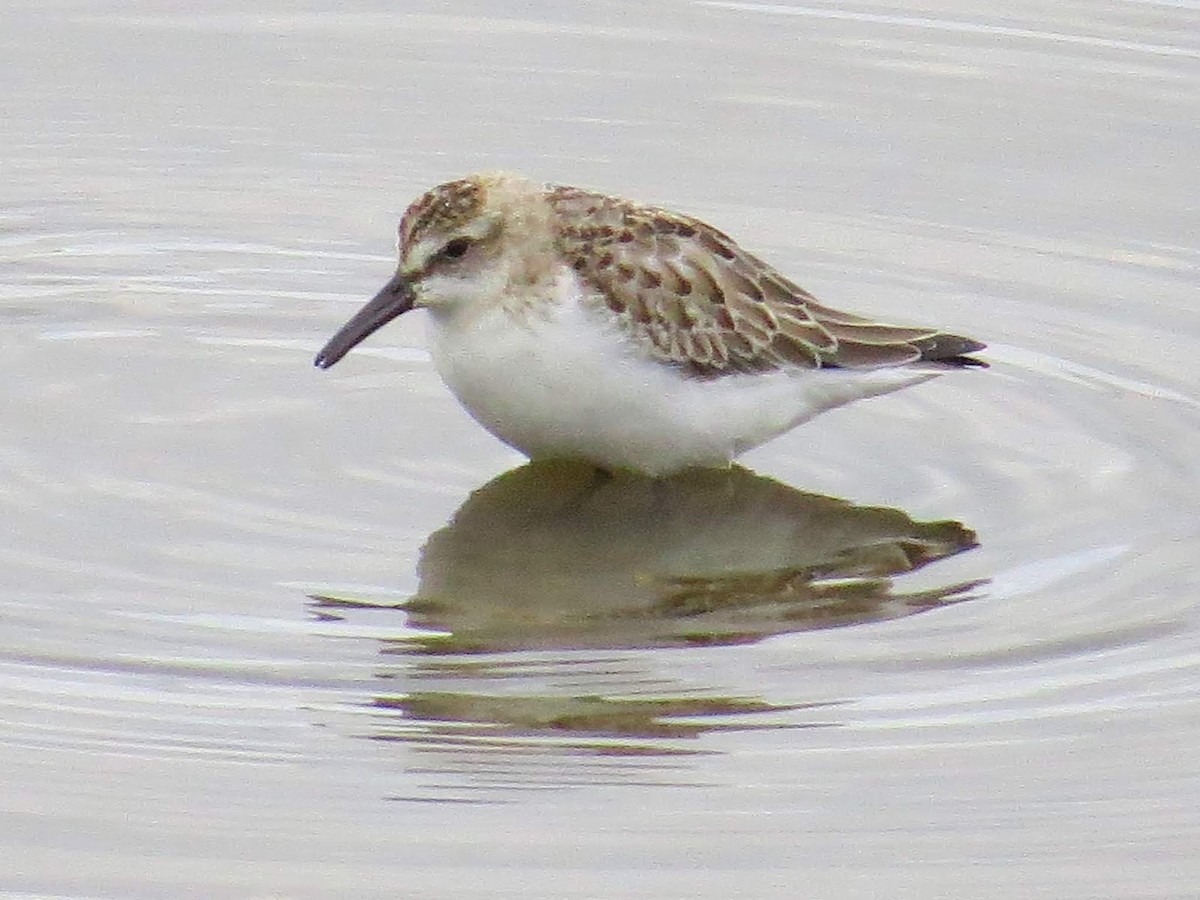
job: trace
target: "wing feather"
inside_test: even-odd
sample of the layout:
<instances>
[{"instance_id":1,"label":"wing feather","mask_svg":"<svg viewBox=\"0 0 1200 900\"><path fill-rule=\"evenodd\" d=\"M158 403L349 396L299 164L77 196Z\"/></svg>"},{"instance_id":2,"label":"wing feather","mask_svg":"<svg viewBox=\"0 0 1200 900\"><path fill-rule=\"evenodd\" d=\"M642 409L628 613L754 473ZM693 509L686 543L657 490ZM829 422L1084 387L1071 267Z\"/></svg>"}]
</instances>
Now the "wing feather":
<instances>
[{"instance_id":1,"label":"wing feather","mask_svg":"<svg viewBox=\"0 0 1200 900\"><path fill-rule=\"evenodd\" d=\"M811 295L718 230L694 218L572 187L551 185L545 194L560 224L560 250L630 336L652 356L709 378L730 373L797 367L872 368L903 365L921 360L954 360L984 347L980 342L934 329L891 325L823 306Z\"/></svg>"}]
</instances>

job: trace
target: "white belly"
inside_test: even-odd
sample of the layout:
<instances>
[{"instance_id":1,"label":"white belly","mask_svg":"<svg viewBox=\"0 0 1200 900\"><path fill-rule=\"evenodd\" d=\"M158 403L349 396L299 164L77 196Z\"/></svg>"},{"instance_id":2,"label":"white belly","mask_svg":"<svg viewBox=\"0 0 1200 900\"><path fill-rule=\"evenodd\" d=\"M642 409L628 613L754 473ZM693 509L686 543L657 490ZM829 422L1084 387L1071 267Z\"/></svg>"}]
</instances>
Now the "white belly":
<instances>
[{"instance_id":1,"label":"white belly","mask_svg":"<svg viewBox=\"0 0 1200 900\"><path fill-rule=\"evenodd\" d=\"M780 434L820 412L858 398L893 390L933 376L928 370L900 369L852 372L841 370L794 370L703 379L686 376L673 367L642 357L617 328L572 301L554 307L546 317L520 322L497 308L465 325L432 321L433 357L441 377L476 420L504 442L534 458L582 458L605 467L629 468L656 475L694 466L724 466L737 455Z\"/></svg>"}]
</instances>

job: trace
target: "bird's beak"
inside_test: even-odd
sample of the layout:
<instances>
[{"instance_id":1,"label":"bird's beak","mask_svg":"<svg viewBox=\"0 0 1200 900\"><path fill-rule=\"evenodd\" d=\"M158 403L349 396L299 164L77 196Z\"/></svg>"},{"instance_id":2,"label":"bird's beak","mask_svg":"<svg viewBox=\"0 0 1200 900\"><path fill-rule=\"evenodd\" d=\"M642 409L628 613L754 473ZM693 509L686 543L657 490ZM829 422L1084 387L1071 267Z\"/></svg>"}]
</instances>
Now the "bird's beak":
<instances>
[{"instance_id":1,"label":"bird's beak","mask_svg":"<svg viewBox=\"0 0 1200 900\"><path fill-rule=\"evenodd\" d=\"M314 359L314 365L324 370L334 365L354 347L368 336L395 318L413 308L414 294L411 282L399 269L391 280L331 338Z\"/></svg>"}]
</instances>

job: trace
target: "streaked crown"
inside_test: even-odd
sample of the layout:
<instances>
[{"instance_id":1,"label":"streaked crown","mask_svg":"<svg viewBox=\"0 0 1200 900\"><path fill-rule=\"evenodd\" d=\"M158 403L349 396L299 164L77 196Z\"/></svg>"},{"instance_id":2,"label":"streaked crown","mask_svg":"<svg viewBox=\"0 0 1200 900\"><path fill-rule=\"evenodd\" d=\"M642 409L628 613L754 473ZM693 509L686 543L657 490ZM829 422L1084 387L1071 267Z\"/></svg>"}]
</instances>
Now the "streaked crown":
<instances>
[{"instance_id":1,"label":"streaked crown","mask_svg":"<svg viewBox=\"0 0 1200 900\"><path fill-rule=\"evenodd\" d=\"M479 175L464 178L438 185L425 193L411 204L403 215L399 227L400 246L407 246L426 235L451 233L480 214L486 202L486 190Z\"/></svg>"}]
</instances>

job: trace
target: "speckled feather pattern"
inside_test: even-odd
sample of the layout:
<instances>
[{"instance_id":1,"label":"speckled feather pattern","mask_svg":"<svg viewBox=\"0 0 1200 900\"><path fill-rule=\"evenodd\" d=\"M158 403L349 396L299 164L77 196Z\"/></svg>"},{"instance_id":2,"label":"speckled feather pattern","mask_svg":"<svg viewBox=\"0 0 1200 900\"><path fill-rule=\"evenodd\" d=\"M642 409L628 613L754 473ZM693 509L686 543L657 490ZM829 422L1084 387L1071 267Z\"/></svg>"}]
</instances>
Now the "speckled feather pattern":
<instances>
[{"instance_id":1,"label":"speckled feather pattern","mask_svg":"<svg viewBox=\"0 0 1200 900\"><path fill-rule=\"evenodd\" d=\"M825 307L811 295L717 229L693 217L572 186L547 185L542 192L552 220L554 248L590 290L595 301L649 357L703 377L794 368L872 369L928 360L952 359L982 348L981 343L934 329L889 325ZM448 234L486 210L509 181L503 176L482 175L446 182L421 195L406 211L399 226L401 247L415 243L427 234Z\"/></svg>"},{"instance_id":2,"label":"speckled feather pattern","mask_svg":"<svg viewBox=\"0 0 1200 900\"><path fill-rule=\"evenodd\" d=\"M979 342L931 329L886 325L824 307L810 294L715 228L692 217L578 188L552 185L545 193L558 221L558 249L629 333L652 356L705 376L796 367L872 368L955 357L981 348Z\"/></svg>"}]
</instances>

